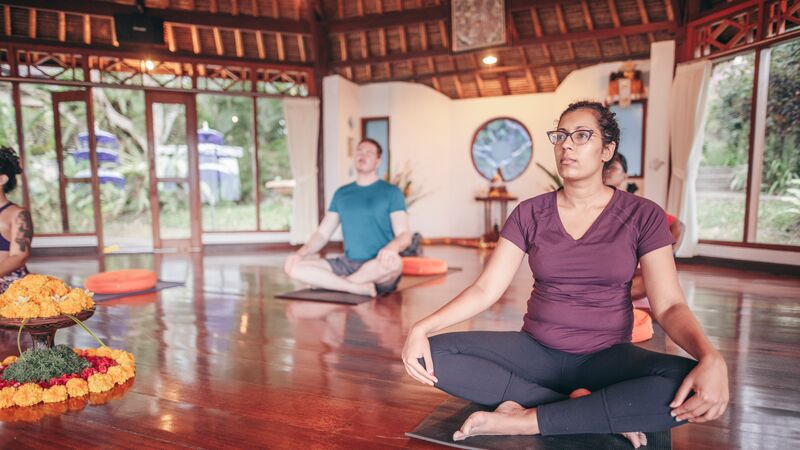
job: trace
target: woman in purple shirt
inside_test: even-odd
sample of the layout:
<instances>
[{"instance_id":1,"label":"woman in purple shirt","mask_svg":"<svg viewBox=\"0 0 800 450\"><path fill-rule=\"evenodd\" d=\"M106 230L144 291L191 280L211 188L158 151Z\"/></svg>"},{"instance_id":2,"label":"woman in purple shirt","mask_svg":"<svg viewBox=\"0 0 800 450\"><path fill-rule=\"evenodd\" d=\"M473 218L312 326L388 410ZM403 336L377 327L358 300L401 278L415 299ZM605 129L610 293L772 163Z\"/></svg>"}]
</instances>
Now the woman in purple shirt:
<instances>
[{"instance_id":1,"label":"woman in purple shirt","mask_svg":"<svg viewBox=\"0 0 800 450\"><path fill-rule=\"evenodd\" d=\"M548 133L564 188L522 201L507 219L494 253L478 279L456 298L411 328L402 353L407 372L420 382L437 387L453 395L496 408L494 412L475 412L452 437L456 440L487 434L532 434L623 433L635 447L647 444L643 432L663 431L683 423L713 421L725 412L729 396L726 364L718 351L712 346L686 304L678 279L671 248L673 243L664 212L655 203L602 184L603 165L615 155L620 132L613 113L597 102L576 102L563 111L557 129ZM468 332L428 335L482 313L502 296L526 254L535 281L521 332ZM640 349L630 343L632 329L631 282L638 262L641 266L654 317L673 340L697 360ZM569 400L569 393L580 388L590 389L591 395Z\"/></svg>"}]
</instances>

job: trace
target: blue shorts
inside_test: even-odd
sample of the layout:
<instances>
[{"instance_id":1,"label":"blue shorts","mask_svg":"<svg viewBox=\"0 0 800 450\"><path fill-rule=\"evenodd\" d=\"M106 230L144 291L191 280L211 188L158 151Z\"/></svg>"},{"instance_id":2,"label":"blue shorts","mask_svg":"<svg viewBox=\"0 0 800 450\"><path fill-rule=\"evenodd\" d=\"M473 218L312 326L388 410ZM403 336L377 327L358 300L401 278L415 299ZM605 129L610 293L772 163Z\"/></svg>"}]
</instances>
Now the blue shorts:
<instances>
[{"instance_id":1,"label":"blue shorts","mask_svg":"<svg viewBox=\"0 0 800 450\"><path fill-rule=\"evenodd\" d=\"M354 273L365 263L370 260L352 260L343 255L338 257L326 259L335 274L341 277L348 276ZM393 280L388 282L375 284L378 295L385 295L395 291L402 276L402 274Z\"/></svg>"}]
</instances>

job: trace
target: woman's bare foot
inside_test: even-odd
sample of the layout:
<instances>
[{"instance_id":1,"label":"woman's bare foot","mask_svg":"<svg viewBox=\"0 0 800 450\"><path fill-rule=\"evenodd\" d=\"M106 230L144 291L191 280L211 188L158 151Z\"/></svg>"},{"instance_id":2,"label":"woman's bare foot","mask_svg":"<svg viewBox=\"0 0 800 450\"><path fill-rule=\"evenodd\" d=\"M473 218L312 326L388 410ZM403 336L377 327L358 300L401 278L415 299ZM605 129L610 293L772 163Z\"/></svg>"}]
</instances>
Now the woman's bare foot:
<instances>
[{"instance_id":1,"label":"woman's bare foot","mask_svg":"<svg viewBox=\"0 0 800 450\"><path fill-rule=\"evenodd\" d=\"M641 446L647 446L647 439L645 434L641 432L628 432L626 433L619 433L624 437L629 440L634 447L638 449Z\"/></svg>"},{"instance_id":2,"label":"woman's bare foot","mask_svg":"<svg viewBox=\"0 0 800 450\"><path fill-rule=\"evenodd\" d=\"M459 430L454 433L453 440L460 441L472 436L483 435L533 435L539 433L538 423L535 408L527 409L512 401L506 401L499 405L494 412L479 411L470 415Z\"/></svg>"},{"instance_id":3,"label":"woman's bare foot","mask_svg":"<svg viewBox=\"0 0 800 450\"><path fill-rule=\"evenodd\" d=\"M377 297L377 291L376 287L374 283L363 283L359 284L354 284L354 287L349 292L353 294L362 295L366 295L372 297Z\"/></svg>"}]
</instances>

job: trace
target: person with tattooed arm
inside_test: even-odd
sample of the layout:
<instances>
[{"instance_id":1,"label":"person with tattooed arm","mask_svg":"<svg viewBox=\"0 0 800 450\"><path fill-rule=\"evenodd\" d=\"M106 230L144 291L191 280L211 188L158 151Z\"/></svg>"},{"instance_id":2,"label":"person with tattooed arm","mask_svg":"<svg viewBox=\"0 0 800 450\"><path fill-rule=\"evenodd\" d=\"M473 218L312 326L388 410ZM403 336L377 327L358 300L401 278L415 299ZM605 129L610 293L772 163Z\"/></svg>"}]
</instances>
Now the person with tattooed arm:
<instances>
[{"instance_id":1,"label":"person with tattooed arm","mask_svg":"<svg viewBox=\"0 0 800 450\"><path fill-rule=\"evenodd\" d=\"M25 264L29 256L33 234L33 227L30 212L23 208L11 202L6 196L17 187L17 175L23 172L18 157L12 148L2 147L0 151L0 196L0 293L4 292L12 282L29 274Z\"/></svg>"}]
</instances>

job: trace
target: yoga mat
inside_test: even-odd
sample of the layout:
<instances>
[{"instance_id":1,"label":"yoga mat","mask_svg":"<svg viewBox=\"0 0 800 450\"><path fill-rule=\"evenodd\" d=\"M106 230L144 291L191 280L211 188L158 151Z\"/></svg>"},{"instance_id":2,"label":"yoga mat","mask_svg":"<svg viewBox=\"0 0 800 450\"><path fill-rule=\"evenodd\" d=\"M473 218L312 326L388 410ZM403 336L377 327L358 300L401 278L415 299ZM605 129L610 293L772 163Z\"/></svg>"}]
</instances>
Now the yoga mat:
<instances>
[{"instance_id":1,"label":"yoga mat","mask_svg":"<svg viewBox=\"0 0 800 450\"><path fill-rule=\"evenodd\" d=\"M312 288L278 294L274 297L281 299L292 300L302 300L328 302L355 305L370 301L373 299L372 297L324 289ZM450 267L446 273L428 276L403 276L398 284L397 289L392 292L397 292L429 282L443 277L450 273L460 271L462 268L454 267ZM390 293L385 295L392 295Z\"/></svg>"},{"instance_id":2,"label":"yoga mat","mask_svg":"<svg viewBox=\"0 0 800 450\"><path fill-rule=\"evenodd\" d=\"M145 290L114 294L95 294L93 298L95 302L100 302L119 298L144 294L157 292L164 289L186 285L184 282L165 281L159 280L154 288Z\"/></svg>"},{"instance_id":3,"label":"yoga mat","mask_svg":"<svg viewBox=\"0 0 800 450\"><path fill-rule=\"evenodd\" d=\"M489 450L523 449L532 450L629 450L633 448L629 441L619 434L583 434L559 436L477 436L456 442L451 439L453 434L473 412L488 409L461 399L450 399L438 407L411 432L406 433L406 436L455 448ZM646 450L671 450L671 436L669 432L659 432L657 433L646 433L648 445L640 448Z\"/></svg>"}]
</instances>

